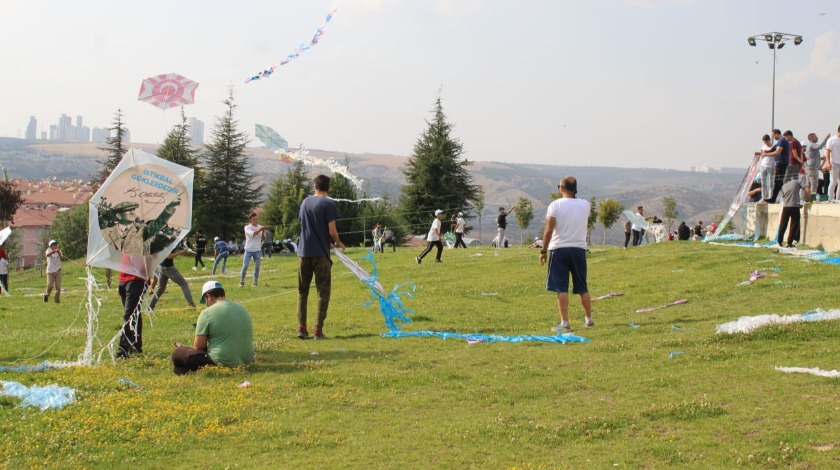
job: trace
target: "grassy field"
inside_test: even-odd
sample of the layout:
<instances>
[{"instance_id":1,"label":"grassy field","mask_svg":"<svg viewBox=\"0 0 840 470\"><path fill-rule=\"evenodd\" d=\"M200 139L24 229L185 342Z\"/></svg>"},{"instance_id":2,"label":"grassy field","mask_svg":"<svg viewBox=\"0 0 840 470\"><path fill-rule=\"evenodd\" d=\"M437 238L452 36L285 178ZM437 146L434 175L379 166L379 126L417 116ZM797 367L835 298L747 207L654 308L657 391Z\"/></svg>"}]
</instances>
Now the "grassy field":
<instances>
[{"instance_id":1,"label":"grassy field","mask_svg":"<svg viewBox=\"0 0 840 470\"><path fill-rule=\"evenodd\" d=\"M333 269L333 297L323 342L296 339L296 259L285 255L264 259L260 288L237 288L240 258L231 258L229 275L216 277L228 288L228 297L245 305L254 319L257 363L239 370L213 368L185 376L173 376L169 359L172 341L190 342L198 310L188 308L178 288L172 283L144 333L144 355L112 364L34 373L0 372L0 380L74 387L78 401L59 411L20 408L14 398L0 398L0 467L107 467L123 463L144 468L611 468L836 468L840 463L840 428L836 427L840 389L839 380L776 372L774 366L838 368L840 321L768 327L747 335L715 335L715 326L745 315L801 313L813 308L839 307L834 283L839 266L807 262L770 251L682 242L627 249L595 246L589 256L590 291L596 296L618 291L626 295L593 303L596 328L584 329L577 296L571 301L574 332L590 339L589 344L479 343L429 338L382 339L385 326L377 308L364 306L370 291L338 262ZM544 290L544 269L538 265L536 249L521 248L445 250L443 264L413 262L419 250L402 249L376 256L385 287L412 280L418 284L416 298L405 303L418 312L405 329L512 335L547 334L558 319L553 295ZM0 297L0 365L35 364L44 360L74 360L84 346L82 263L65 262L63 303L42 302L43 278L36 272L11 274L12 297ZM115 290L104 293L99 338L106 342L120 326L119 299ZM195 298L209 273L191 271L192 260L182 257L176 264L189 279ZM781 268L780 273L746 286L737 286L754 270ZM644 314L635 309L662 305L683 298L690 302ZM364 251L350 248L346 254L358 260ZM120 384L121 376L139 385L139 389Z\"/></svg>"}]
</instances>

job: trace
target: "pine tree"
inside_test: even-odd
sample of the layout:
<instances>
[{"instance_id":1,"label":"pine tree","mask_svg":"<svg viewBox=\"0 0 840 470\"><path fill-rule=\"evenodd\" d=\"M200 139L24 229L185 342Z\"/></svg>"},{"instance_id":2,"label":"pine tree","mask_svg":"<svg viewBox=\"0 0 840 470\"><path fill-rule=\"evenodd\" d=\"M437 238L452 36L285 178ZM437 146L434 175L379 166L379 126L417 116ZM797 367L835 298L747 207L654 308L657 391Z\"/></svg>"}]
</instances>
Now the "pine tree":
<instances>
[{"instance_id":1,"label":"pine tree","mask_svg":"<svg viewBox=\"0 0 840 470\"><path fill-rule=\"evenodd\" d=\"M181 122L175 125L169 132L163 143L158 149L157 154L159 157L177 164L190 168L195 169L199 168L199 160L196 151L190 146L189 131L189 127L183 107L181 109Z\"/></svg>"},{"instance_id":2,"label":"pine tree","mask_svg":"<svg viewBox=\"0 0 840 470\"><path fill-rule=\"evenodd\" d=\"M234 118L235 107L232 89L224 103L227 108L224 115L216 119L212 140L201 155L205 171L198 193L202 195L194 203L194 218L198 226L202 227L207 234L220 236L224 239L242 235L242 228L247 222L249 213L260 204L262 186L253 186L254 175L245 150L248 141L247 134L237 130L238 123Z\"/></svg>"},{"instance_id":3,"label":"pine tree","mask_svg":"<svg viewBox=\"0 0 840 470\"><path fill-rule=\"evenodd\" d=\"M296 161L293 167L284 174L277 177L272 183L268 197L263 207L261 218L262 224L273 227L275 239L298 238L300 234L299 209L304 198L312 194L312 181L309 177L302 162Z\"/></svg>"},{"instance_id":4,"label":"pine tree","mask_svg":"<svg viewBox=\"0 0 840 470\"><path fill-rule=\"evenodd\" d=\"M99 149L107 152L105 161L98 161L102 166L95 182L101 184L108 178L127 151L123 141L125 131L121 109L117 109L113 123L113 127L109 129L112 135L106 141L107 146Z\"/></svg>"},{"instance_id":5,"label":"pine tree","mask_svg":"<svg viewBox=\"0 0 840 470\"><path fill-rule=\"evenodd\" d=\"M451 135L454 126L448 122L442 108L441 99L438 95L435 106L433 120L427 123L427 129L415 144L413 154L410 158L404 171L406 181L400 200L401 209L412 233L420 233L426 231L436 209L442 209L448 212L456 212L468 209L470 201L475 199L478 189L466 168L471 164L467 159L461 160L463 150L461 142Z\"/></svg>"}]
</instances>

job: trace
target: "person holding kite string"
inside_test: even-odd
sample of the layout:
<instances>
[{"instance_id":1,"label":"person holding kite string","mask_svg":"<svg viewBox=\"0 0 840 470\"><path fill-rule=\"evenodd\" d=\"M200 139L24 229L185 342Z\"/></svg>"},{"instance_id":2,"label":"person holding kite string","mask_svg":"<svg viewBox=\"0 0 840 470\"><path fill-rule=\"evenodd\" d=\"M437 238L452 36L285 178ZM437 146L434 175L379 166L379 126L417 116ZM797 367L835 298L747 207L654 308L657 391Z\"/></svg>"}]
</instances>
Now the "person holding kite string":
<instances>
[{"instance_id":1,"label":"person holding kite string","mask_svg":"<svg viewBox=\"0 0 840 470\"><path fill-rule=\"evenodd\" d=\"M314 275L318 297L316 326L313 334L316 340L324 339L323 327L329 304L331 292L331 270L330 247L345 248L339 237L336 226L336 220L341 216L334 201L328 197L331 180L327 175L317 175L314 180L314 194L303 200L299 212L299 218L301 225L301 233L298 254L298 301L297 305L298 327L298 338L306 340L309 336L307 328L307 302L311 283Z\"/></svg>"},{"instance_id":2,"label":"person holding kite string","mask_svg":"<svg viewBox=\"0 0 840 470\"><path fill-rule=\"evenodd\" d=\"M53 288L55 288L55 294L54 299L55 303L60 303L61 283L62 278L61 267L62 253L56 240L49 240L48 247L45 252L47 283L46 290L43 297L45 303L49 301L50 294Z\"/></svg>"},{"instance_id":3,"label":"person holding kite string","mask_svg":"<svg viewBox=\"0 0 840 470\"><path fill-rule=\"evenodd\" d=\"M176 348L171 355L175 374L181 375L191 371L195 371L207 365L219 365L233 367L250 364L254 362L253 331L252 320L247 310L240 304L227 300L223 286L218 281L208 281L203 285L200 303L208 305L200 314L197 320L193 347L175 343Z\"/></svg>"},{"instance_id":4,"label":"person holding kite string","mask_svg":"<svg viewBox=\"0 0 840 470\"><path fill-rule=\"evenodd\" d=\"M548 261L548 272L546 289L557 293L557 304L560 311L561 321L551 330L566 333L571 332L568 309L569 274L573 281L573 293L579 294L585 313L585 327L594 327L591 311L591 298L587 287L586 240L587 225L590 209L589 202L584 199L576 199L577 183L575 177L567 176L561 180L559 187L562 197L551 202L547 210L546 222L543 238L544 248L540 251L539 260L542 266Z\"/></svg>"},{"instance_id":5,"label":"person holding kite string","mask_svg":"<svg viewBox=\"0 0 840 470\"><path fill-rule=\"evenodd\" d=\"M262 241L266 228L257 223L257 213L251 213L249 217L249 224L244 227L245 239L243 246L244 253L243 258L243 265L240 276L240 287L244 287L245 278L251 258L254 260L254 272L253 287L257 287L259 278L261 257L262 253Z\"/></svg>"}]
</instances>

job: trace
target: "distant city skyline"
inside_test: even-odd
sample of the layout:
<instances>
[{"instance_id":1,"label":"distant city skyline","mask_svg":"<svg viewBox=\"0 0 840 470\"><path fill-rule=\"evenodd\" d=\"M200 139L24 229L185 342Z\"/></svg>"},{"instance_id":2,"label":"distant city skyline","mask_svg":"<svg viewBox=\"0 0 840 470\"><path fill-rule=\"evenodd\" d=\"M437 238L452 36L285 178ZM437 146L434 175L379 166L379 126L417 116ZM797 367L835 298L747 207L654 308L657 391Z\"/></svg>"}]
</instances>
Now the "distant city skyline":
<instances>
[{"instance_id":1,"label":"distant city skyline","mask_svg":"<svg viewBox=\"0 0 840 470\"><path fill-rule=\"evenodd\" d=\"M770 128L774 62L766 43L751 48L746 38L773 31L802 35L803 43L775 51L775 124L799 137L837 132L840 103L840 35L835 20L840 18L840 3L834 1L726 0L524 0L516 2L501 0L254 0L235 7L224 1L172 2L149 0L138 9L99 0L86 0L84 10L71 3L6 0L0 20L0 41L8 45L0 81L0 136L26 136L30 115L57 125L52 116L84 116L84 122L108 127L119 108L135 142L159 145L181 117L177 109L164 111L137 100L143 78L174 71L198 83L195 104L185 106L186 115L206 122L208 134L226 110L222 102L233 92L239 130L251 136L250 146L260 146L253 137L255 123L274 127L291 145L354 153L410 155L438 97L468 160L522 163L688 169L692 167L744 167ZM285 66L280 61L309 39L333 6L338 10L319 42ZM244 84L246 78L275 64L277 68L270 77ZM49 56L49 73L43 73L45 52L71 40L73 45ZM169 18L190 18L176 27L161 18L161 11ZM39 126L35 135L49 134L49 127Z\"/></svg>"}]
</instances>

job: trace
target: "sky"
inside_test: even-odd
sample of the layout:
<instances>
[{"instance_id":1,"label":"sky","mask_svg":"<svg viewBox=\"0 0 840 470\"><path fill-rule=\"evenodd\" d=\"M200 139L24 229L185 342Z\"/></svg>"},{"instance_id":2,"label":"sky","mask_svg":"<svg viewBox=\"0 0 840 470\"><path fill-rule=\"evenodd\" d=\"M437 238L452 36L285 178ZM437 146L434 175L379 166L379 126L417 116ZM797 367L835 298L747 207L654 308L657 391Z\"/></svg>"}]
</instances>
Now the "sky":
<instances>
[{"instance_id":1,"label":"sky","mask_svg":"<svg viewBox=\"0 0 840 470\"><path fill-rule=\"evenodd\" d=\"M136 100L143 77L176 72L199 83L195 103L184 108L187 115L205 121L205 140L209 140L217 117L226 112L222 102L232 90L240 129L253 136L255 122L273 127L294 146L354 153L410 155L439 97L469 160L561 165L666 168L686 170L693 166L746 167L762 136L771 129L773 54L764 42L750 48L746 37L772 31L803 35L802 45L787 44L776 56L775 124L803 139L810 132L835 133L840 122L840 2L830 0L256 0L237 2L218 0L145 0L141 2L4 0L0 15L0 137L22 137L31 114L39 120L39 135L62 114L84 116L87 127L110 127L116 109L121 109L133 142L160 143L180 117L177 108L164 111ZM244 79L276 63L312 36L331 8L338 8L319 43L266 79L245 84Z\"/></svg>"}]
</instances>

